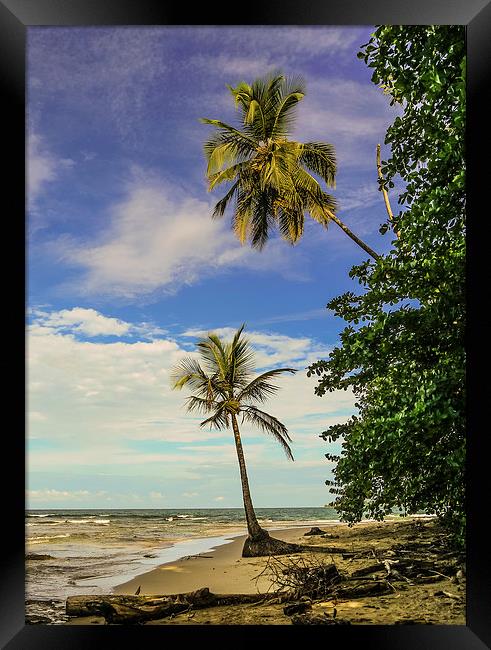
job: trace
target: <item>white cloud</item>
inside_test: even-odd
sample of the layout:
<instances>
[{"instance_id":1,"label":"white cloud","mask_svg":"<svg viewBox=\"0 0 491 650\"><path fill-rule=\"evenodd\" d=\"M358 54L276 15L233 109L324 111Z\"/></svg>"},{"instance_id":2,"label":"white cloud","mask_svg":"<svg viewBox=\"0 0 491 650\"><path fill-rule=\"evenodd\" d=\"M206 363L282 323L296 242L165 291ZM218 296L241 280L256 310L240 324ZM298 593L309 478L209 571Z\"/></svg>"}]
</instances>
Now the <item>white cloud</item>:
<instances>
[{"instance_id":1,"label":"white cloud","mask_svg":"<svg viewBox=\"0 0 491 650\"><path fill-rule=\"evenodd\" d=\"M331 348L316 342L307 337L292 337L275 333L268 333L245 330L244 335L250 342L255 351L255 358L258 369L270 368L280 365L288 365L295 368L304 368L311 362L329 354ZM230 327L218 327L211 330L191 329L184 332L182 336L196 338L206 336L208 332L212 331L221 337L232 338L236 330Z\"/></svg>"},{"instance_id":2,"label":"white cloud","mask_svg":"<svg viewBox=\"0 0 491 650\"><path fill-rule=\"evenodd\" d=\"M294 133L297 138L304 141L309 140L331 142L335 147L339 167L355 167L374 171L374 183L376 188L376 144L384 142L386 129L400 111L397 107L390 107L387 97L376 86L352 80L331 78L329 79L314 79L308 83L306 96L299 106L297 125Z\"/></svg>"},{"instance_id":3,"label":"white cloud","mask_svg":"<svg viewBox=\"0 0 491 650\"><path fill-rule=\"evenodd\" d=\"M29 202L32 207L47 183L57 180L62 172L74 166L74 161L70 159L58 157L51 152L42 137L36 133L30 133L28 137L27 162L27 187Z\"/></svg>"},{"instance_id":4,"label":"white cloud","mask_svg":"<svg viewBox=\"0 0 491 650\"><path fill-rule=\"evenodd\" d=\"M153 499L157 500L161 500L166 498L165 495L160 492L156 491L151 491L149 494L150 498Z\"/></svg>"},{"instance_id":5,"label":"white cloud","mask_svg":"<svg viewBox=\"0 0 491 650\"><path fill-rule=\"evenodd\" d=\"M337 197L340 207L340 211L353 210L370 207L374 205L378 205L384 210L383 195L378 189L378 185L375 180L373 183L369 184L365 183L358 187L352 187L343 191L338 192Z\"/></svg>"},{"instance_id":6,"label":"white cloud","mask_svg":"<svg viewBox=\"0 0 491 650\"><path fill-rule=\"evenodd\" d=\"M57 312L45 313L43 319L43 312L36 312L37 320L45 326L58 330L70 330L84 334L88 336L112 335L117 336L122 336L126 334L130 331L130 325L118 319L104 316L95 310L84 308L77 307L70 309L65 309Z\"/></svg>"},{"instance_id":7,"label":"white cloud","mask_svg":"<svg viewBox=\"0 0 491 650\"><path fill-rule=\"evenodd\" d=\"M46 421L47 417L46 414L43 413L39 411L29 411L28 416L29 421L34 422L41 422Z\"/></svg>"},{"instance_id":8,"label":"white cloud","mask_svg":"<svg viewBox=\"0 0 491 650\"><path fill-rule=\"evenodd\" d=\"M236 466L235 450L228 433L199 428L200 417L187 413L184 407L187 391L171 391L168 371L179 359L190 354L176 341L164 338L147 341L102 343L76 339L76 334L59 331L35 322L28 331L28 409L35 415L29 419L28 438L50 443L28 451L29 471L63 468L107 466L124 467L127 472L150 466L161 468L166 477L177 476L197 479L199 468ZM267 367L291 365L301 369L295 374L278 378L279 392L264 408L286 424L294 439L294 449L306 453L319 447L318 435L328 423L345 419L344 413L353 406L353 395L341 391L321 399L313 394L314 382L306 378L304 368L312 360L326 356L329 348L307 338L288 337L272 333L251 332L250 337L256 350L258 364ZM274 442L244 424L242 429L247 441L247 457L261 464L268 449L275 458L282 455ZM221 333L228 333L230 329L222 328Z\"/></svg>"},{"instance_id":9,"label":"white cloud","mask_svg":"<svg viewBox=\"0 0 491 650\"><path fill-rule=\"evenodd\" d=\"M324 61L335 57L338 62L345 54L351 53L360 41L363 30L358 27L314 26L261 26L247 27L236 27L212 28L207 27L183 32L182 36L196 40L209 41L213 38L219 38L223 49L227 51L227 56L217 50L216 54L194 55L186 62L191 70L217 70L220 74L235 75L247 81L271 71L293 66L297 69L299 65L310 59L322 57Z\"/></svg>"},{"instance_id":10,"label":"white cloud","mask_svg":"<svg viewBox=\"0 0 491 650\"><path fill-rule=\"evenodd\" d=\"M107 119L107 124L117 132L120 138L133 142L137 141L140 132L135 132L147 107L149 95L155 87L156 80L164 78L167 68L165 52L165 28L157 29L125 27L69 28L38 28L34 27L30 31L27 48L30 86L35 89L36 97L57 98L58 102L68 103L79 112L84 112L92 121L102 118Z\"/></svg>"},{"instance_id":11,"label":"white cloud","mask_svg":"<svg viewBox=\"0 0 491 650\"><path fill-rule=\"evenodd\" d=\"M313 309L300 312L278 315L254 321L258 324L271 324L285 322L289 322L306 321L325 318L333 312L325 308L321 309Z\"/></svg>"},{"instance_id":12,"label":"white cloud","mask_svg":"<svg viewBox=\"0 0 491 650\"><path fill-rule=\"evenodd\" d=\"M167 334L165 330L152 323L144 322L137 324L128 323L117 318L104 316L99 312L90 308L73 307L72 309L48 312L35 308L30 311L35 324L42 326L45 330L49 329L54 332L79 333L89 337L104 336L139 336L152 339Z\"/></svg>"},{"instance_id":13,"label":"white cloud","mask_svg":"<svg viewBox=\"0 0 491 650\"><path fill-rule=\"evenodd\" d=\"M284 242L273 240L269 242L267 255L252 250L248 245L242 247L231 231L228 223L211 220L212 204L201 200L185 196L156 179L138 177L129 185L127 197L113 209L109 228L101 234L99 241L78 241L63 237L50 246L66 264L80 266L85 273L73 288L84 295L101 294L130 298L154 292L159 289L173 293L183 285L196 283L208 275L232 268L243 268L281 272L291 277L297 274L300 278L304 273L300 266L297 270L286 254Z\"/></svg>"},{"instance_id":14,"label":"white cloud","mask_svg":"<svg viewBox=\"0 0 491 650\"><path fill-rule=\"evenodd\" d=\"M26 490L26 496L31 500L39 500L60 501L73 500L78 501L82 500L91 494L88 490L82 490L72 491L52 489L45 489L41 490Z\"/></svg>"}]
</instances>

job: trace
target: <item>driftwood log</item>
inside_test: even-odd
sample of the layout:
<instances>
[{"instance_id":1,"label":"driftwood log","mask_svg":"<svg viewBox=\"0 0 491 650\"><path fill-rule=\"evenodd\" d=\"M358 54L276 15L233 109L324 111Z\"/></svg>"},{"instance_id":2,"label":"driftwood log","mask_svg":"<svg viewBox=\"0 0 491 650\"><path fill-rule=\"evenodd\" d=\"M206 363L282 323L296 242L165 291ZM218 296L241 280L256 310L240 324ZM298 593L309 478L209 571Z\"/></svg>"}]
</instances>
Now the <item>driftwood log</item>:
<instances>
[{"instance_id":1,"label":"driftwood log","mask_svg":"<svg viewBox=\"0 0 491 650\"><path fill-rule=\"evenodd\" d=\"M214 594L206 587L192 592L182 594L157 596L143 595L90 595L68 596L66 602L66 615L74 617L103 616L108 623L123 624L140 623L167 617L185 611L223 605L234 605L251 603L276 598L278 594Z\"/></svg>"}]
</instances>

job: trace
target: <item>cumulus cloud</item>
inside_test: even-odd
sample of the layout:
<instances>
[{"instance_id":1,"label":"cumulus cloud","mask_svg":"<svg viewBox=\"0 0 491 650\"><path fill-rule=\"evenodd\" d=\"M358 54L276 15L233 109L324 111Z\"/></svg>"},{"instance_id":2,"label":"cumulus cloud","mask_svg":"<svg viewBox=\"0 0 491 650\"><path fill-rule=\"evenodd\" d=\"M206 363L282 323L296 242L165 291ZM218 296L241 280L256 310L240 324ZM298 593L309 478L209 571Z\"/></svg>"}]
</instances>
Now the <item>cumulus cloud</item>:
<instances>
[{"instance_id":1,"label":"cumulus cloud","mask_svg":"<svg viewBox=\"0 0 491 650\"><path fill-rule=\"evenodd\" d=\"M65 309L55 312L47 313L37 312L38 321L43 321L44 326L53 328L57 330L70 330L90 336L108 335L121 336L128 333L130 329L130 325L118 319L104 316L94 309L80 308Z\"/></svg>"},{"instance_id":2,"label":"cumulus cloud","mask_svg":"<svg viewBox=\"0 0 491 650\"><path fill-rule=\"evenodd\" d=\"M41 490L26 490L26 496L31 500L36 500L65 501L66 499L78 501L90 495L90 492L86 490L78 490L72 491L53 489L45 489Z\"/></svg>"},{"instance_id":3,"label":"cumulus cloud","mask_svg":"<svg viewBox=\"0 0 491 650\"><path fill-rule=\"evenodd\" d=\"M245 331L244 335L250 342L255 352L255 359L258 369L283 365L288 365L295 368L304 368L313 361L328 355L331 348L325 345L316 342L308 337L292 337L280 334L255 331ZM190 329L183 332L182 336L187 337L200 338L207 335L209 331L227 339L231 339L236 331L233 327L218 327L211 330L195 329Z\"/></svg>"},{"instance_id":4,"label":"cumulus cloud","mask_svg":"<svg viewBox=\"0 0 491 650\"><path fill-rule=\"evenodd\" d=\"M29 471L73 467L132 467L157 466L165 468L165 475L188 475L193 478L200 467L236 466L235 451L227 433L199 428L201 418L185 412L185 393L171 390L168 371L179 359L190 354L177 339L162 338L146 341L104 343L78 339L76 331L68 333L36 322L30 326L28 338L28 403L32 415L28 424L28 437L42 443L28 451ZM329 348L305 337L297 338L270 333L252 332L250 337L261 366L290 365L299 368L299 373L279 378L280 391L267 405L267 410L281 419L291 432L298 449L311 450L318 447L318 433L324 429L326 422L346 418L345 414L353 405L353 395L343 392L320 399L313 394L313 382L306 378L304 369L310 360L327 355ZM275 457L281 454L273 442L244 424L243 432L247 439L247 456L260 464L266 449L272 449ZM230 330L222 327L220 334L228 334Z\"/></svg>"},{"instance_id":5,"label":"cumulus cloud","mask_svg":"<svg viewBox=\"0 0 491 650\"><path fill-rule=\"evenodd\" d=\"M288 276L303 277L304 273L299 264L297 269L286 256L283 242L273 240L268 245L268 256L252 250L249 246L241 246L231 231L228 223L211 220L212 204L202 200L189 197L156 179L141 179L140 171L135 170L136 177L130 184L125 199L113 208L109 228L101 233L97 241L79 241L62 236L51 248L68 265L76 265L83 270L83 278L77 281L76 290L85 295L100 294L131 298L161 290L172 293L184 285L195 283L212 274L232 268L246 268L252 270L282 272Z\"/></svg>"},{"instance_id":6,"label":"cumulus cloud","mask_svg":"<svg viewBox=\"0 0 491 650\"><path fill-rule=\"evenodd\" d=\"M131 324L116 318L105 316L93 309L89 308L73 307L75 308L49 312L35 309L31 312L37 324L57 332L70 332L79 333L89 337L104 336L115 336L119 337L137 334L144 337L154 337L167 333L162 328L150 323Z\"/></svg>"}]
</instances>

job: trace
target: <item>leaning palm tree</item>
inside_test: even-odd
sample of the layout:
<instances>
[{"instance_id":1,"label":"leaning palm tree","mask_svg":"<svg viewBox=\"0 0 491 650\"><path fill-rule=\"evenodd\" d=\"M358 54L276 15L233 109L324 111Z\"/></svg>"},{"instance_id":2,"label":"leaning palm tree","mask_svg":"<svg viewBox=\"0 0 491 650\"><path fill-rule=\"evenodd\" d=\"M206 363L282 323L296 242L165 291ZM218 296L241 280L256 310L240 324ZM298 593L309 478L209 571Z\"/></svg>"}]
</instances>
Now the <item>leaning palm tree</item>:
<instances>
[{"instance_id":1,"label":"leaning palm tree","mask_svg":"<svg viewBox=\"0 0 491 650\"><path fill-rule=\"evenodd\" d=\"M232 222L233 229L242 244L249 240L253 248L262 249L268 239L270 230L277 226L282 237L293 245L299 240L304 231L304 214L308 214L326 228L332 220L354 241L374 259L379 257L371 248L354 234L335 214L337 206L334 198L324 190L312 174L321 178L328 188L335 186L336 163L334 147L330 144L321 142L300 143L287 138L293 122L295 109L305 94L304 82L299 78L287 79L280 73L255 80L252 85L242 82L235 87L228 86L241 114L241 121L237 128L218 120L204 118L200 121L215 127L215 131L203 147L207 161L207 176L210 191L224 182L231 186L214 208L213 217L219 218L223 216L228 205L234 200L235 206Z\"/></svg>"},{"instance_id":2,"label":"leaning palm tree","mask_svg":"<svg viewBox=\"0 0 491 650\"><path fill-rule=\"evenodd\" d=\"M257 407L276 392L278 387L270 381L283 373L295 373L293 368L280 368L267 371L253 378L253 353L248 340L243 337L243 324L228 343L215 334L210 333L196 344L203 363L191 357L183 358L173 369L171 375L173 388L180 389L186 386L194 393L187 398L187 410L210 415L201 422L201 427L209 425L219 430L232 428L239 465L248 534L242 553L243 557L253 557L289 553L298 549L297 545L289 544L271 537L259 524L252 503L240 433L238 419L259 428L279 442L289 459L294 460L289 444L291 440L286 427L275 417Z\"/></svg>"}]
</instances>

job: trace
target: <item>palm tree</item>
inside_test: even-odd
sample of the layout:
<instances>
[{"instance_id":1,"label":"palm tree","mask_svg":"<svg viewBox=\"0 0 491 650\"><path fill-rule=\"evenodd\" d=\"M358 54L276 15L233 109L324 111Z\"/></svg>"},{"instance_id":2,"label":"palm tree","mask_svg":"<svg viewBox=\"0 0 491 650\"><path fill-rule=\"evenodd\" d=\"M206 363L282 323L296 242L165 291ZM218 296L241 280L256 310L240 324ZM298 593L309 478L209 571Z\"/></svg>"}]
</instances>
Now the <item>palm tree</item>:
<instances>
[{"instance_id":1,"label":"palm tree","mask_svg":"<svg viewBox=\"0 0 491 650\"><path fill-rule=\"evenodd\" d=\"M252 378L253 356L249 341L243 337L244 324L237 331L230 342L226 342L211 332L196 344L203 364L190 357L183 358L172 370L171 377L173 389L182 389L185 385L194 393L186 399L188 411L211 415L201 422L201 427L209 425L219 430L232 428L238 459L248 534L242 553L244 557L290 553L298 547L273 538L258 524L252 502L238 422L238 418L259 428L279 442L289 459L294 460L289 444L291 439L285 426L275 417L258 408L257 404L261 404L279 389L270 381L283 373L295 373L293 368L282 368L270 370Z\"/></svg>"},{"instance_id":2,"label":"palm tree","mask_svg":"<svg viewBox=\"0 0 491 650\"><path fill-rule=\"evenodd\" d=\"M216 127L213 135L204 145L210 191L224 182L232 183L225 195L216 205L213 212L213 218L221 218L230 202L236 201L231 226L242 244L248 239L254 248L262 249L268 239L270 229L276 226L284 239L293 244L300 240L304 227L304 214L308 214L326 228L331 220L372 257L378 259L378 255L352 232L335 214L336 200L323 189L312 173L321 178L329 188L335 186L336 163L334 147L330 144L321 142L300 143L288 139L288 132L293 122L295 109L305 94L304 82L299 78L286 79L281 73L256 80L250 85L242 81L235 88L228 86L242 117L239 127L235 128L219 120L203 118L202 122Z\"/></svg>"}]
</instances>

